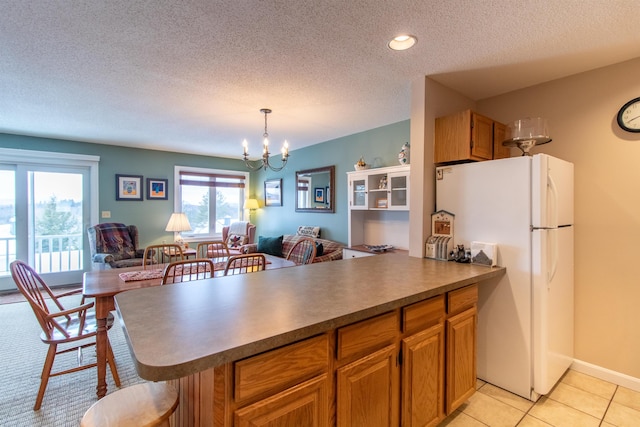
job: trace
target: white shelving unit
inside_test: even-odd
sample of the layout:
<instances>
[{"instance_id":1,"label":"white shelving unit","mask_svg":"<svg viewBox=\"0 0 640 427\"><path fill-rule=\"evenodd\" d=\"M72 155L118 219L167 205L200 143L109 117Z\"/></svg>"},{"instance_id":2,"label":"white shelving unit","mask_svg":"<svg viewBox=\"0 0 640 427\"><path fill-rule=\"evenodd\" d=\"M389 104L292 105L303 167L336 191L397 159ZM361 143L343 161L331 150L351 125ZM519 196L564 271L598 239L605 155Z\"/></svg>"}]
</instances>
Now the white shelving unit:
<instances>
[{"instance_id":1,"label":"white shelving unit","mask_svg":"<svg viewBox=\"0 0 640 427\"><path fill-rule=\"evenodd\" d=\"M347 172L349 195L349 214L348 219L349 247L364 244L373 245L389 244L400 249L408 249L409 231L409 213L410 165L398 166Z\"/></svg>"}]
</instances>

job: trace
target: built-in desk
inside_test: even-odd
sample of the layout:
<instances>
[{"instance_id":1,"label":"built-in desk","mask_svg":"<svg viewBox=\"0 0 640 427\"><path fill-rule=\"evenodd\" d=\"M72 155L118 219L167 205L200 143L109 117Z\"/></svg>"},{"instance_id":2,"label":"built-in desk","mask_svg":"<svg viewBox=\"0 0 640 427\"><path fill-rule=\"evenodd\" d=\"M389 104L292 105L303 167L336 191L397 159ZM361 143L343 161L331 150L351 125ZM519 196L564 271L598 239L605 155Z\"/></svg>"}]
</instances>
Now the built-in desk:
<instances>
[{"instance_id":1,"label":"built-in desk","mask_svg":"<svg viewBox=\"0 0 640 427\"><path fill-rule=\"evenodd\" d=\"M287 354L297 354L290 362L314 367L316 362L304 363L304 357L318 358L317 348L324 348L314 340L329 343L325 353L332 358L335 352L337 331L346 326L393 312L396 317L401 308L474 284L503 275L504 269L423 259L390 253L382 256L327 262L288 268L129 291L115 296L116 304L138 373L144 379L156 381L191 378L178 384L191 389L183 391L183 398L198 400L187 405L183 400L177 414L176 425L184 425L197 414L197 425L231 425L233 415L226 412L223 400L229 396L234 362L280 348ZM215 415L225 420L209 424L216 411L223 411ZM260 375L260 367L251 366L249 371ZM295 343L296 350L291 353L284 347ZM213 405L214 389L221 401ZM265 397L258 391L252 398Z\"/></svg>"},{"instance_id":2,"label":"built-in desk","mask_svg":"<svg viewBox=\"0 0 640 427\"><path fill-rule=\"evenodd\" d=\"M343 259L347 259L364 257L394 253L401 254L408 256L408 251L399 249L387 249L383 251L376 251L372 250L366 245L357 245L343 248Z\"/></svg>"}]
</instances>

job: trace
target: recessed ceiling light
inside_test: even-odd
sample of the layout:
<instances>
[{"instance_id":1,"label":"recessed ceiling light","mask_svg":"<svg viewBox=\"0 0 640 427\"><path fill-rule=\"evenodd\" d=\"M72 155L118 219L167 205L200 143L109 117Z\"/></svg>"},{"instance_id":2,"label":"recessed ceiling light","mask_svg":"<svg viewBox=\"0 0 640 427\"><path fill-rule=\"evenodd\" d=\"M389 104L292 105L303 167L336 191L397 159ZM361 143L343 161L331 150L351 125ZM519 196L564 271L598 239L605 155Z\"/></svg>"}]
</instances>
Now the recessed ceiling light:
<instances>
[{"instance_id":1,"label":"recessed ceiling light","mask_svg":"<svg viewBox=\"0 0 640 427\"><path fill-rule=\"evenodd\" d=\"M398 35L388 43L389 48L397 51L406 50L414 46L417 41L417 37L410 35Z\"/></svg>"}]
</instances>

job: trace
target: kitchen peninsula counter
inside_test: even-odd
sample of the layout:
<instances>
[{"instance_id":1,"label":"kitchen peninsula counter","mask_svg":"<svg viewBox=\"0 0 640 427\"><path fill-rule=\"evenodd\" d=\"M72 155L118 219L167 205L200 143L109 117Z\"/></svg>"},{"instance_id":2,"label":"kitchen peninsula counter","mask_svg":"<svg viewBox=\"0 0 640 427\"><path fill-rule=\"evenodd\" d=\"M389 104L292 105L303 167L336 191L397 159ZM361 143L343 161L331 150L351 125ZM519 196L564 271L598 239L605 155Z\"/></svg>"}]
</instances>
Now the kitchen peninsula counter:
<instances>
[{"instance_id":1,"label":"kitchen peninsula counter","mask_svg":"<svg viewBox=\"0 0 640 427\"><path fill-rule=\"evenodd\" d=\"M404 332L396 332L407 307L415 307L434 300L445 313L445 297L467 289L473 289L477 300L477 284L503 275L506 269L410 257L403 253L390 253L385 255L328 262L135 290L115 295L116 305L138 374L145 379L154 381L169 380L180 388L182 394L196 401L179 407L173 425L192 425L195 416L195 425L236 425L232 416L253 416L257 413L237 411L243 399L253 412L252 399L266 402L267 387L278 381L288 388L286 396L291 399L298 387L318 387L331 391L331 371L340 367L340 363L351 363L348 346L341 361L342 344L362 333L376 335L375 340L389 331L386 346L394 342L393 353ZM332 425L336 414L329 403L318 403L332 399L332 392L323 390L320 397L309 400L325 409L313 409L312 414L331 414L316 425ZM303 380L318 374L318 366L322 376L293 387L292 379ZM433 309L421 309L413 312L431 316ZM254 379L266 374L263 384ZM475 320L471 325L475 332Z\"/></svg>"},{"instance_id":2,"label":"kitchen peninsula counter","mask_svg":"<svg viewBox=\"0 0 640 427\"><path fill-rule=\"evenodd\" d=\"M138 373L142 378L153 381L175 379L228 362L237 360L334 329L471 284L503 275L506 269L424 259L391 253L381 257L371 257L328 262L240 275L141 289L118 294L115 298L116 304Z\"/></svg>"}]
</instances>

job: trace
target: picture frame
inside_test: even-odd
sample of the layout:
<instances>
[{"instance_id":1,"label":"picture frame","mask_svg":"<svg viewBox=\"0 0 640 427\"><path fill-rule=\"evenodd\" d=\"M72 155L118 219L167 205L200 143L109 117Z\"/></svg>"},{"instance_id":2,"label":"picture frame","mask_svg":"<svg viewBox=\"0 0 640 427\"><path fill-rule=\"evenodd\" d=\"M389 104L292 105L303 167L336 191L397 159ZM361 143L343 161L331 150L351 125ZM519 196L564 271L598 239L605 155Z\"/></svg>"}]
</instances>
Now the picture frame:
<instances>
[{"instance_id":1,"label":"picture frame","mask_svg":"<svg viewBox=\"0 0 640 427\"><path fill-rule=\"evenodd\" d=\"M325 191L324 187L315 187L314 190L314 202L317 203L324 203L325 199Z\"/></svg>"},{"instance_id":2,"label":"picture frame","mask_svg":"<svg viewBox=\"0 0 640 427\"><path fill-rule=\"evenodd\" d=\"M387 208L388 206L388 202L387 198L378 198L377 200L376 198L375 207L378 208Z\"/></svg>"},{"instance_id":3,"label":"picture frame","mask_svg":"<svg viewBox=\"0 0 640 427\"><path fill-rule=\"evenodd\" d=\"M282 178L278 179L270 179L264 181L264 202L265 206L282 206Z\"/></svg>"},{"instance_id":4,"label":"picture frame","mask_svg":"<svg viewBox=\"0 0 640 427\"><path fill-rule=\"evenodd\" d=\"M146 195L147 200L168 200L168 179L147 178Z\"/></svg>"},{"instance_id":5,"label":"picture frame","mask_svg":"<svg viewBox=\"0 0 640 427\"><path fill-rule=\"evenodd\" d=\"M116 200L142 201L144 192L143 183L143 176L139 175L135 175L115 174L116 182Z\"/></svg>"},{"instance_id":6,"label":"picture frame","mask_svg":"<svg viewBox=\"0 0 640 427\"><path fill-rule=\"evenodd\" d=\"M327 206L330 202L330 187L328 186L326 187L325 188L325 204L327 204Z\"/></svg>"}]
</instances>

